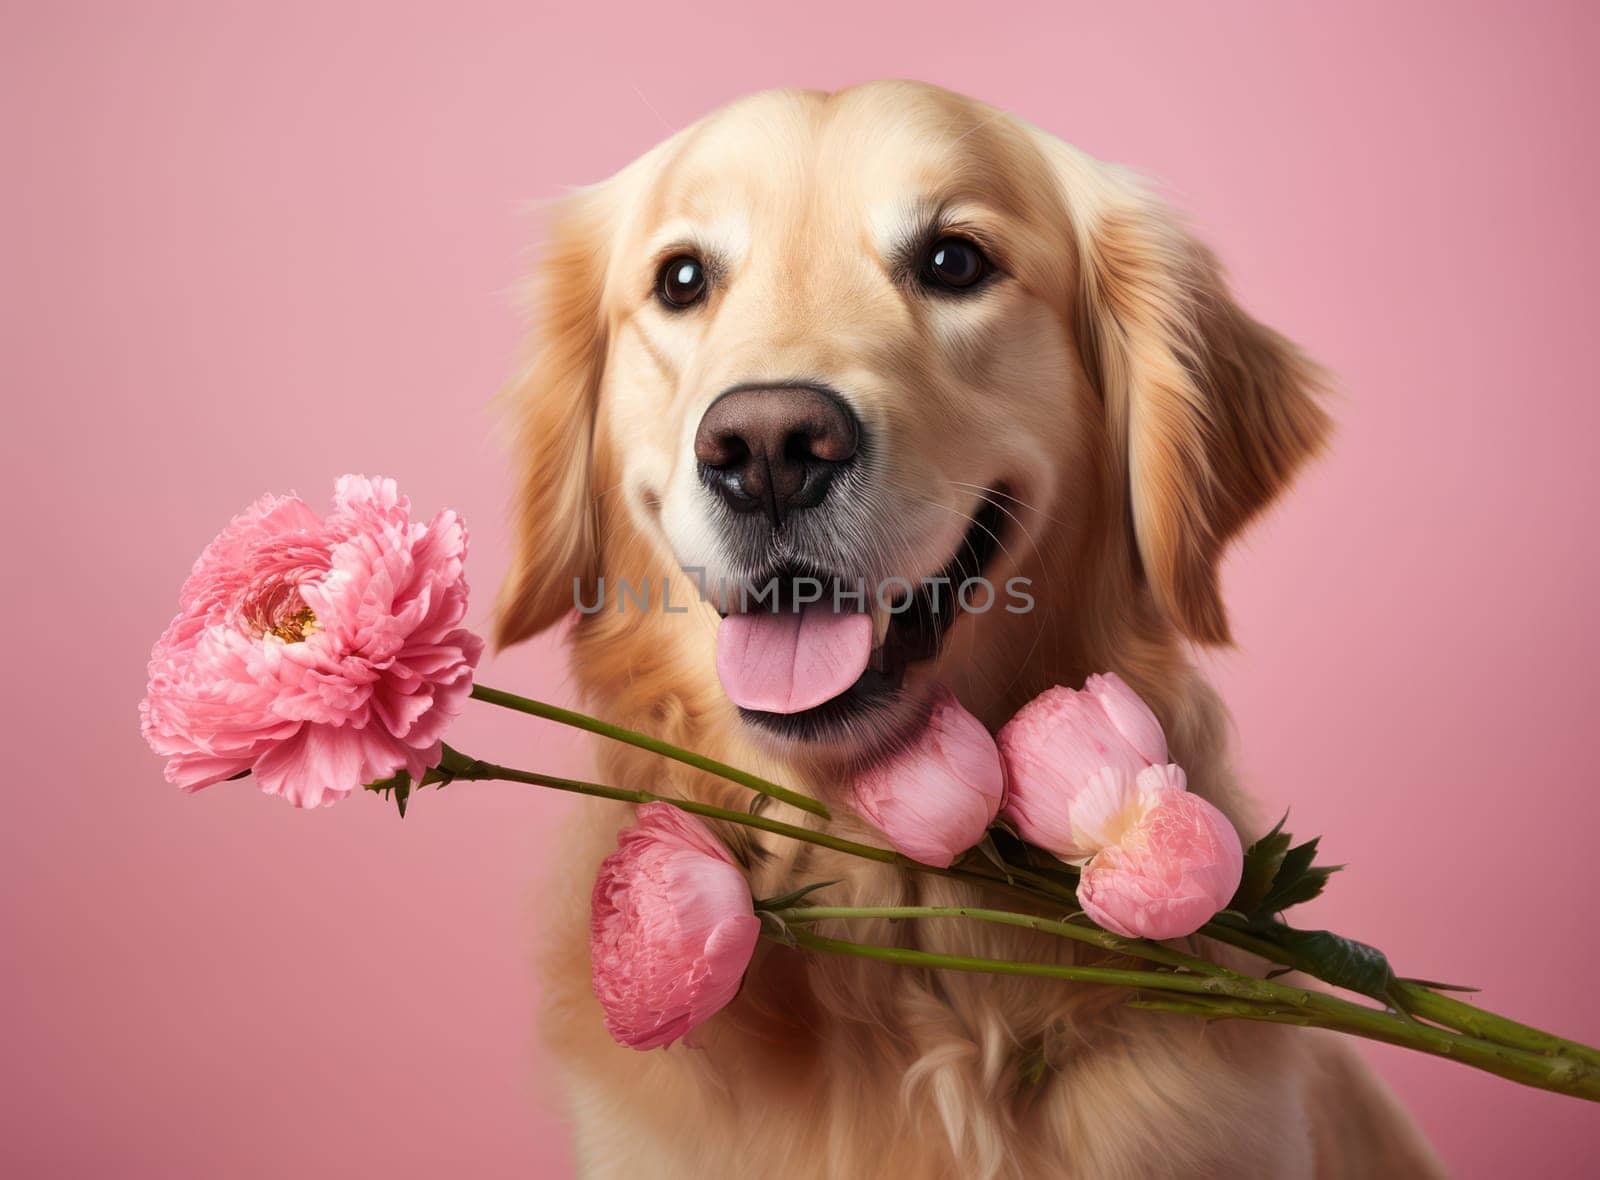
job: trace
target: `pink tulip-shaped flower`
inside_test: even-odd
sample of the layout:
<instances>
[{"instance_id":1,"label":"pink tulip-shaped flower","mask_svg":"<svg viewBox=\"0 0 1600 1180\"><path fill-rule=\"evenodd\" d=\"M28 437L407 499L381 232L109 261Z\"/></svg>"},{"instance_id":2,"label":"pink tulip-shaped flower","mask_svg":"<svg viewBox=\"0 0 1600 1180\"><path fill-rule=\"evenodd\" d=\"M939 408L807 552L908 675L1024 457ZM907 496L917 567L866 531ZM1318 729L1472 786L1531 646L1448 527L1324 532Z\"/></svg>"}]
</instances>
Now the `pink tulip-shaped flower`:
<instances>
[{"instance_id":1,"label":"pink tulip-shaped flower","mask_svg":"<svg viewBox=\"0 0 1600 1180\"><path fill-rule=\"evenodd\" d=\"M1118 935L1162 940L1193 934L1227 904L1240 884L1243 862L1241 844L1233 825L1214 806L1197 796L1161 783L1158 770L1143 773L1134 802L1121 819L1125 826L1117 841L1099 850L1082 870L1078 891L1079 904L1096 924Z\"/></svg>"},{"instance_id":2,"label":"pink tulip-shaped flower","mask_svg":"<svg viewBox=\"0 0 1600 1180\"><path fill-rule=\"evenodd\" d=\"M852 789L855 809L882 831L896 850L920 863L947 868L957 856L981 840L999 810L1004 794L1004 777L997 744L979 720L965 710L950 691L941 685L936 688L928 724L907 748L889 760L859 774Z\"/></svg>"},{"instance_id":3,"label":"pink tulip-shaped flower","mask_svg":"<svg viewBox=\"0 0 1600 1180\"><path fill-rule=\"evenodd\" d=\"M1080 692L1063 686L1049 689L1025 706L1000 730L997 739L1007 774L1006 817L1024 839L1067 861L1086 859L1107 842L1101 834L1084 829L1085 818L1117 811L1130 797L1135 779L1145 768L1167 764L1167 745L1159 722L1142 699L1115 674L1091 675ZM1087 807L1079 806L1086 795L1109 792L1118 797Z\"/></svg>"},{"instance_id":4,"label":"pink tulip-shaped flower","mask_svg":"<svg viewBox=\"0 0 1600 1180\"><path fill-rule=\"evenodd\" d=\"M147 695L141 706L143 736L167 760L166 777L189 791L250 771L263 790L305 807L330 804L365 784L404 770L419 778L440 757L442 733L463 708L483 641L461 626L469 592L462 574L468 538L459 518L445 510L426 523L413 522L393 480L350 476L338 480L332 513L323 519L298 497L264 496L231 523L202 553L180 593L180 611L152 650Z\"/></svg>"},{"instance_id":5,"label":"pink tulip-shaped flower","mask_svg":"<svg viewBox=\"0 0 1600 1180\"><path fill-rule=\"evenodd\" d=\"M699 820L665 803L641 805L637 825L620 832L617 849L603 862L591 898L591 978L609 1032L621 1044L643 1050L671 1044L727 1005L737 994L761 929L746 880L725 846Z\"/></svg>"},{"instance_id":6,"label":"pink tulip-shaped flower","mask_svg":"<svg viewBox=\"0 0 1600 1180\"><path fill-rule=\"evenodd\" d=\"M1167 762L1167 745L1158 721L1141 699L1116 675L1090 676L1082 692L1058 686L1030 702L999 732L998 743L1007 772L1006 816L1025 839L1061 858L1083 865L1077 897L1088 915L1103 928L1124 936L1165 939L1190 935L1227 904L1241 881L1243 858L1238 835L1226 817L1208 802L1187 792L1183 768Z\"/></svg>"}]
</instances>

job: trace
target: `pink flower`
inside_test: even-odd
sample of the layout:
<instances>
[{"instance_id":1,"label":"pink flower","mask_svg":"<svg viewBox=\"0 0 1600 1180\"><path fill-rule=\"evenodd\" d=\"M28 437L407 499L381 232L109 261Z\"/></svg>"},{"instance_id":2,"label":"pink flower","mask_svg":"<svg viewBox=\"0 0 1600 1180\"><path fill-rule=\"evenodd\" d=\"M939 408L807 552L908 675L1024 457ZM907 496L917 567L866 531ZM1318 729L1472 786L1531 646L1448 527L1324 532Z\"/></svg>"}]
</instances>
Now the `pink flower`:
<instances>
[{"instance_id":1,"label":"pink flower","mask_svg":"<svg viewBox=\"0 0 1600 1180\"><path fill-rule=\"evenodd\" d=\"M1008 776L1006 814L1024 838L1061 858L1083 864L1077 898L1090 918L1102 927L1125 937L1168 939L1192 934L1229 903L1240 882L1244 858L1238 835L1226 817L1208 802L1187 792L1184 769L1167 761L1168 749L1159 722L1142 700L1115 675L1089 676L1083 691L1054 687L1028 704L999 732L998 743Z\"/></svg>"},{"instance_id":2,"label":"pink flower","mask_svg":"<svg viewBox=\"0 0 1600 1180\"><path fill-rule=\"evenodd\" d=\"M152 650L147 695L140 707L144 737L157 753L167 757L166 778L191 792L249 770L264 790L304 807L330 804L363 785L404 769L417 778L441 756L441 735L467 700L483 641L461 626L469 592L462 575L467 537L455 513L442 511L426 524L414 523L394 481L347 475L336 484L333 512L325 520L297 497L264 496L234 520L202 553L180 593L180 611Z\"/></svg>"},{"instance_id":3,"label":"pink flower","mask_svg":"<svg viewBox=\"0 0 1600 1180\"><path fill-rule=\"evenodd\" d=\"M997 740L1007 773L1006 817L1025 839L1067 861L1085 859L1107 842L1098 834L1084 828L1085 816L1117 809L1105 799L1085 810L1078 805L1086 792L1111 792L1122 799L1142 770L1167 763L1167 746L1160 724L1141 698L1114 674L1090 675L1082 691L1052 687L1025 706L1000 730Z\"/></svg>"},{"instance_id":4,"label":"pink flower","mask_svg":"<svg viewBox=\"0 0 1600 1180\"><path fill-rule=\"evenodd\" d=\"M900 754L859 774L852 789L855 809L882 831L896 850L922 863L947 868L957 856L981 840L1000 807L1004 792L1004 778L998 748L986 729L943 685L936 687L930 719L918 738Z\"/></svg>"},{"instance_id":5,"label":"pink flower","mask_svg":"<svg viewBox=\"0 0 1600 1180\"><path fill-rule=\"evenodd\" d=\"M1150 771L1143 773L1134 804L1127 811L1119 839L1096 853L1081 872L1078 900L1089 917L1099 926L1122 936L1161 940L1191 935L1227 904L1240 884L1243 862L1242 847L1234 827L1214 806L1197 796L1163 783Z\"/></svg>"},{"instance_id":6,"label":"pink flower","mask_svg":"<svg viewBox=\"0 0 1600 1180\"><path fill-rule=\"evenodd\" d=\"M616 850L603 862L591 897L591 979L609 1032L621 1044L642 1050L671 1044L727 1005L737 995L761 928L745 878L726 848L701 821L669 805L652 802L638 808L638 825L621 832Z\"/></svg>"}]
</instances>

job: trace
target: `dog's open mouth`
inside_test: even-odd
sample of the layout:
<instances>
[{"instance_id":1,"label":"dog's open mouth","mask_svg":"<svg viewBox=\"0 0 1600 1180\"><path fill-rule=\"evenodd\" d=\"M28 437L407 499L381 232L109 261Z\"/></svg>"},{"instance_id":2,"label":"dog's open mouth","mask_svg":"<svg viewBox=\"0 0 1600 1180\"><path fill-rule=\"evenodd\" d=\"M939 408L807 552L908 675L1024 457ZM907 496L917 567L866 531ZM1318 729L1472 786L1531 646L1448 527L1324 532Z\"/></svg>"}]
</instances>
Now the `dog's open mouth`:
<instances>
[{"instance_id":1,"label":"dog's open mouth","mask_svg":"<svg viewBox=\"0 0 1600 1180\"><path fill-rule=\"evenodd\" d=\"M1003 490L983 495L956 550L941 570L919 580L892 578L877 586L854 583L830 572L789 566L771 571L758 585L748 587L721 624L717 645L717 670L725 690L746 720L789 740L828 739L895 699L911 666L937 655L942 640L964 609L987 610L995 604L995 590L982 579L1001 549L1005 514L1000 504Z\"/></svg>"}]
</instances>

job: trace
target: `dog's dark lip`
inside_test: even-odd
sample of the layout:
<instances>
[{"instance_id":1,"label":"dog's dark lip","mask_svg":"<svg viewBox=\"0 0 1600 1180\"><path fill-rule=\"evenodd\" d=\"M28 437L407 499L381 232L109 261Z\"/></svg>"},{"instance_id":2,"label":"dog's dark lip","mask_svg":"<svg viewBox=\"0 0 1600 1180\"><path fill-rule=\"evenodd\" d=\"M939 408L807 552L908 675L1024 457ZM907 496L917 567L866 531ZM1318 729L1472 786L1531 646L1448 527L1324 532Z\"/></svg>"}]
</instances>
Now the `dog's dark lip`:
<instances>
[{"instance_id":1,"label":"dog's dark lip","mask_svg":"<svg viewBox=\"0 0 1600 1180\"><path fill-rule=\"evenodd\" d=\"M884 640L873 651L869 665L855 683L843 693L811 709L785 714L740 708L741 718L767 733L791 741L814 743L842 738L860 726L863 719L886 708L897 699L910 666L937 656L942 640L961 613L955 589L968 580L982 576L1000 552L1006 515L1001 502L1007 494L1002 486L983 494L952 557L931 581L940 588L938 602L926 583L914 593L910 607L892 615Z\"/></svg>"}]
</instances>

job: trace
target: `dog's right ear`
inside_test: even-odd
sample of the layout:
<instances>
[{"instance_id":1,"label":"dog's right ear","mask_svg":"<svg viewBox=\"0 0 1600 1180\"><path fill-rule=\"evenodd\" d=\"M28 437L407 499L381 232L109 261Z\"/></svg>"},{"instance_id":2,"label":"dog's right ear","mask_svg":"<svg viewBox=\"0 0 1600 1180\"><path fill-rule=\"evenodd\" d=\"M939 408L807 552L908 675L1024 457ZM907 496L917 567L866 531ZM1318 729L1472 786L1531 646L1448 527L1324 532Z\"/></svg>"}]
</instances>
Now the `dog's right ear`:
<instances>
[{"instance_id":1,"label":"dog's right ear","mask_svg":"<svg viewBox=\"0 0 1600 1180\"><path fill-rule=\"evenodd\" d=\"M559 621L574 607L574 583L586 584L598 577L598 522L592 480L594 437L599 388L608 344L602 297L615 223L615 200L609 183L570 196L554 207L543 253L531 287L537 323L528 361L502 394L516 423L516 463L522 468L514 515L513 557L497 605L496 642L501 647L521 641Z\"/></svg>"},{"instance_id":2,"label":"dog's right ear","mask_svg":"<svg viewBox=\"0 0 1600 1180\"><path fill-rule=\"evenodd\" d=\"M1214 255L1193 238L1176 214L1126 171L1102 164L1051 138L1044 148L1054 162L1071 210L1078 255L1078 339L1091 379L1103 399L1121 471L1138 571L1159 609L1183 634L1200 643L1227 644L1231 638L1219 583L1222 553L1229 542L1286 488L1299 469L1319 450L1331 427L1323 402L1328 378L1298 347L1251 317L1232 297Z\"/></svg>"}]
</instances>

